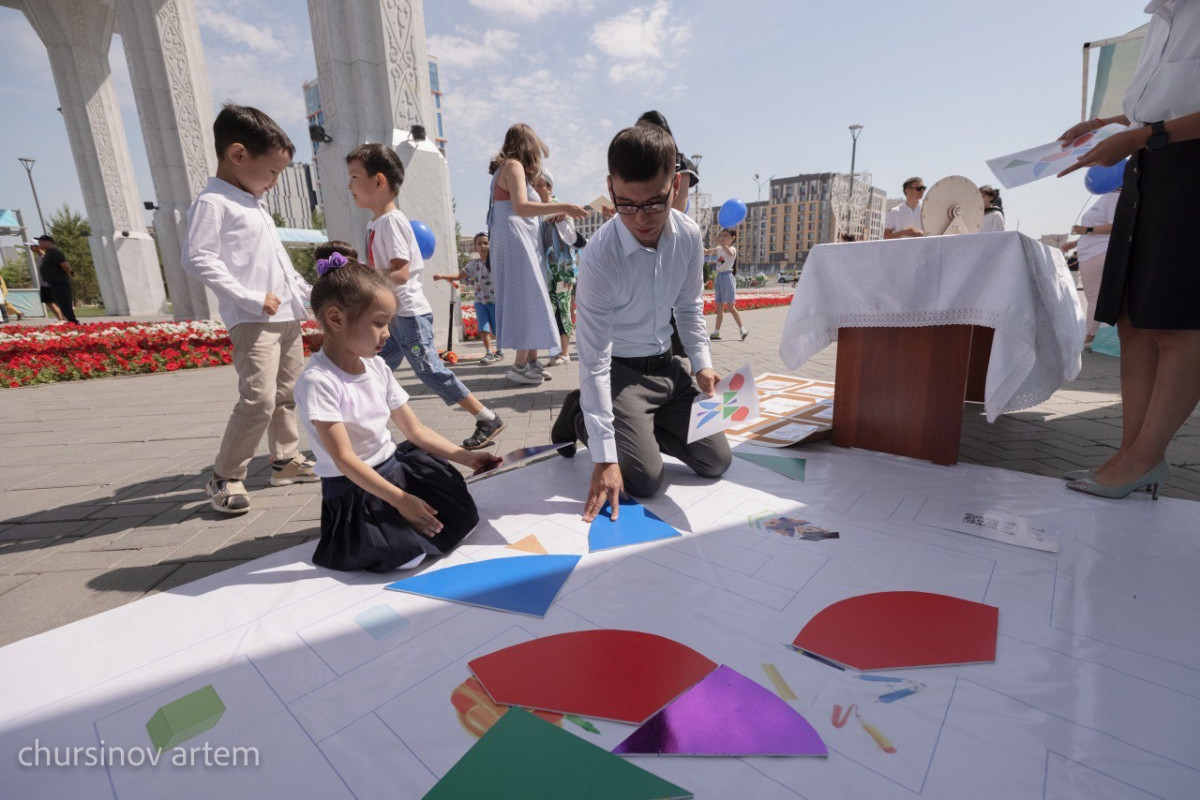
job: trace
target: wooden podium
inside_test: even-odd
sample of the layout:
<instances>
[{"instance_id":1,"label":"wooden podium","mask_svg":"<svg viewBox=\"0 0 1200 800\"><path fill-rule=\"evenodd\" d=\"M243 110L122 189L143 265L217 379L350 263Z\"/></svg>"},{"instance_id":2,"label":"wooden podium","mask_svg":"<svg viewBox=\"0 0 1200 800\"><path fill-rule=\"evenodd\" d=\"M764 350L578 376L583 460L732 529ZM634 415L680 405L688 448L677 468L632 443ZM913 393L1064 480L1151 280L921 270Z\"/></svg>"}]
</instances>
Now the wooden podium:
<instances>
[{"instance_id":1,"label":"wooden podium","mask_svg":"<svg viewBox=\"0 0 1200 800\"><path fill-rule=\"evenodd\" d=\"M945 466L957 463L964 401L982 402L994 331L990 328L967 325L919 327L860 327L839 329L836 367L832 440L835 445L861 448L923 459Z\"/></svg>"}]
</instances>

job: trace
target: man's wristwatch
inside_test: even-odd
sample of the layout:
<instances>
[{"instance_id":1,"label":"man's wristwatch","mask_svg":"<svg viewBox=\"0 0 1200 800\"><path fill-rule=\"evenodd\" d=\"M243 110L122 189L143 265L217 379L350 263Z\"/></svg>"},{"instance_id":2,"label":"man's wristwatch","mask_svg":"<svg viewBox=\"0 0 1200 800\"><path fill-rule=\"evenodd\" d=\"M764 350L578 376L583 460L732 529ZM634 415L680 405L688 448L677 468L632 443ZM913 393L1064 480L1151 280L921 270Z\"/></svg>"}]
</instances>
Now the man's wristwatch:
<instances>
[{"instance_id":1,"label":"man's wristwatch","mask_svg":"<svg viewBox=\"0 0 1200 800\"><path fill-rule=\"evenodd\" d=\"M1087 226L1085 230L1086 235L1087 234L1091 234L1095 231L1094 230L1093 226Z\"/></svg>"},{"instance_id":2,"label":"man's wristwatch","mask_svg":"<svg viewBox=\"0 0 1200 800\"><path fill-rule=\"evenodd\" d=\"M1150 151L1155 151L1165 147L1168 142L1168 136L1165 127L1165 121L1158 121L1150 124L1151 133L1146 141L1145 148Z\"/></svg>"}]
</instances>

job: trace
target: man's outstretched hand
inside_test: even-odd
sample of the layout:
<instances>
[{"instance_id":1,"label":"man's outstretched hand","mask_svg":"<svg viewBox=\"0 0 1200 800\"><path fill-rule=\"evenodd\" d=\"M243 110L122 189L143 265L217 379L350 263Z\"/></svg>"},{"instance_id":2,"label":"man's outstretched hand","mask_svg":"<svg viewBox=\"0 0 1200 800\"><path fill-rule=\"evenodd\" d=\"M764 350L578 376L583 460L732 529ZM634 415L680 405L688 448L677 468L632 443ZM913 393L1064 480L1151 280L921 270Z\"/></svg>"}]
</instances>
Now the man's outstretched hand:
<instances>
[{"instance_id":1,"label":"man's outstretched hand","mask_svg":"<svg viewBox=\"0 0 1200 800\"><path fill-rule=\"evenodd\" d=\"M582 520L586 522L592 522L601 511L606 502L610 504L612 509L611 520L617 520L619 511L619 495L623 488L623 482L619 466L615 463L596 463L594 467Z\"/></svg>"}]
</instances>

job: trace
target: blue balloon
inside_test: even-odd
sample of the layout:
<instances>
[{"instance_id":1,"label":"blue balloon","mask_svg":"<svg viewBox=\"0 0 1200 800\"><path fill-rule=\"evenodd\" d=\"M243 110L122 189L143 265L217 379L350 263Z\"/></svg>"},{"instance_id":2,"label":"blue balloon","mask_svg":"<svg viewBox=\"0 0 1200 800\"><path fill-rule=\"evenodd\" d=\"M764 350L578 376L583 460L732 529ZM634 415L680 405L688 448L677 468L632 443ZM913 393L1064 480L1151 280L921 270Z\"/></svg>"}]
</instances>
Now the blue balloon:
<instances>
[{"instance_id":1,"label":"blue balloon","mask_svg":"<svg viewBox=\"0 0 1200 800\"><path fill-rule=\"evenodd\" d=\"M719 210L718 219L719 224L724 228L732 228L738 225L747 215L747 209L746 204L735 198L724 202Z\"/></svg>"},{"instance_id":2,"label":"blue balloon","mask_svg":"<svg viewBox=\"0 0 1200 800\"><path fill-rule=\"evenodd\" d=\"M1120 187L1123 182L1123 177L1127 159L1108 167L1100 166L1092 166L1086 171L1084 183L1088 191L1097 195L1106 194Z\"/></svg>"},{"instance_id":3,"label":"blue balloon","mask_svg":"<svg viewBox=\"0 0 1200 800\"><path fill-rule=\"evenodd\" d=\"M425 259L431 258L434 253L436 245L435 237L431 229L424 223L418 220L412 220L410 223L415 235L421 255Z\"/></svg>"}]
</instances>

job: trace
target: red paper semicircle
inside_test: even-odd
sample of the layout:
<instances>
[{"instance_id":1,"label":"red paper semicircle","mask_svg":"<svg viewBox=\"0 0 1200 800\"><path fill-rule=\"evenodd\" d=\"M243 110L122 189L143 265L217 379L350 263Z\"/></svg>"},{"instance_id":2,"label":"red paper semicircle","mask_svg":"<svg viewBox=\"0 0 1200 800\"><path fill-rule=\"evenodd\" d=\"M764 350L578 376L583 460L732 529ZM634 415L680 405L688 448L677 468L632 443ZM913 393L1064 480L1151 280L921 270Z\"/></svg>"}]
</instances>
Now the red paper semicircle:
<instances>
[{"instance_id":1,"label":"red paper semicircle","mask_svg":"<svg viewBox=\"0 0 1200 800\"><path fill-rule=\"evenodd\" d=\"M735 373L730 379L729 387L731 391L739 391L744 384L744 376L739 373Z\"/></svg>"},{"instance_id":2,"label":"red paper semicircle","mask_svg":"<svg viewBox=\"0 0 1200 800\"><path fill-rule=\"evenodd\" d=\"M995 661L998 614L996 607L944 595L910 591L868 593L831 604L812 618L795 638L794 647L835 662L862 671L989 662Z\"/></svg>"},{"instance_id":3,"label":"red paper semicircle","mask_svg":"<svg viewBox=\"0 0 1200 800\"><path fill-rule=\"evenodd\" d=\"M469 662L469 667L496 703L640 724L717 668L718 664L690 648L666 637L637 631L602 629L552 635L505 648Z\"/></svg>"}]
</instances>

